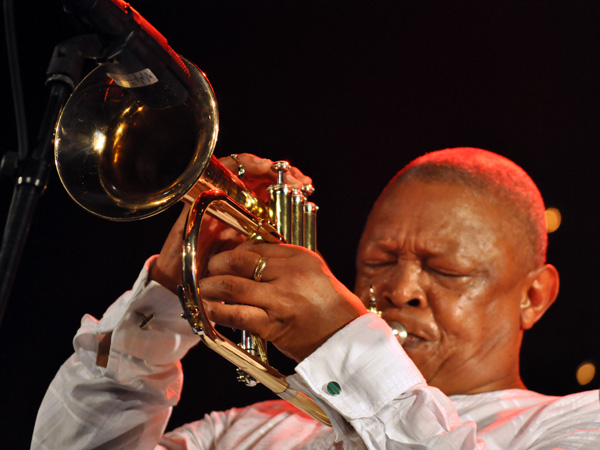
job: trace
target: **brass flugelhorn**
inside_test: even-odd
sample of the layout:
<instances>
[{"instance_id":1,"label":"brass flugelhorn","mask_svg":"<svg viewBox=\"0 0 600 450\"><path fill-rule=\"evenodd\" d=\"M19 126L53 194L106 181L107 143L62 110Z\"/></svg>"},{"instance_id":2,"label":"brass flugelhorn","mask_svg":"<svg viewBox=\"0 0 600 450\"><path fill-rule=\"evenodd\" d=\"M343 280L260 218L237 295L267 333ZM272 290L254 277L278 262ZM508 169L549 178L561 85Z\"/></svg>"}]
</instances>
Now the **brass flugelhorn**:
<instances>
[{"instance_id":1,"label":"brass flugelhorn","mask_svg":"<svg viewBox=\"0 0 600 450\"><path fill-rule=\"evenodd\" d=\"M85 209L98 216L117 221L128 221L146 218L159 213L179 201L192 205L185 228L183 247L183 280L179 290L184 316L205 344L238 367L244 380L249 384L255 380L325 424L330 425L328 416L311 398L289 387L286 377L273 368L252 348L242 348L221 335L213 326L205 312L197 283L200 276L198 238L203 216L209 214L247 236L258 237L268 242L289 242L316 250L316 206L305 198L307 193L292 189L282 181L287 167L283 161L273 167L278 173L278 183L268 189L270 201L264 204L243 183L213 156L218 133L218 113L215 95L207 78L193 63L182 59L190 74L187 90L175 92L171 98L168 87L159 89L153 84L136 83L111 73L108 65L99 65L78 85L63 110L56 127L55 160L60 179L70 196Z\"/></svg>"}]
</instances>

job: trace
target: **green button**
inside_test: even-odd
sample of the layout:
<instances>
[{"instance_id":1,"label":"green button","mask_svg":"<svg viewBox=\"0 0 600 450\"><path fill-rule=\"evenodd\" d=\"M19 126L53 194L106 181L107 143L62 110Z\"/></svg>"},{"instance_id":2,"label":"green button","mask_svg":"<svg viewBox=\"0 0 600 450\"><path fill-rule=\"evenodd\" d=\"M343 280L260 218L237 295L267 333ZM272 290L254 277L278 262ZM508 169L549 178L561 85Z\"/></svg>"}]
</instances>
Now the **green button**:
<instances>
[{"instance_id":1,"label":"green button","mask_svg":"<svg viewBox=\"0 0 600 450\"><path fill-rule=\"evenodd\" d=\"M327 384L327 392L331 395L336 396L340 394L341 393L341 389L340 384L334 381L332 381Z\"/></svg>"}]
</instances>

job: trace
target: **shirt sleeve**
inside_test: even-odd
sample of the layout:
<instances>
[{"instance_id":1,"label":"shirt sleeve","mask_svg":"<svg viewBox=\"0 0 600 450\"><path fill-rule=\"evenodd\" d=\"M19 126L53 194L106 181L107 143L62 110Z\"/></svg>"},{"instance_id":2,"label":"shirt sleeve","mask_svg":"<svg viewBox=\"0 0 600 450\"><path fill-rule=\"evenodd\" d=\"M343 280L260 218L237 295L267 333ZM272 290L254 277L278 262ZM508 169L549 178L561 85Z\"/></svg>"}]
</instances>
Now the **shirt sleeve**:
<instances>
[{"instance_id":1,"label":"shirt sleeve","mask_svg":"<svg viewBox=\"0 0 600 450\"><path fill-rule=\"evenodd\" d=\"M295 368L300 382L308 388L310 394L326 411L331 419L339 440L344 440L346 448L393 449L399 448L485 449L485 443L476 439L476 424L470 421L461 422L452 401L439 390L426 384L424 378L396 340L387 324L374 314L369 313L360 317L342 329Z\"/></svg>"},{"instance_id":2,"label":"shirt sleeve","mask_svg":"<svg viewBox=\"0 0 600 450\"><path fill-rule=\"evenodd\" d=\"M186 321L181 319L181 307L176 296L156 282L147 282L150 259L145 265L131 291L126 292L110 307L99 321L90 315L84 316L74 340L74 353L63 365L52 382L39 409L32 440L32 449L154 448L163 434L172 408L179 400L183 378L180 360L190 348L199 341ZM111 333L111 344L107 367L99 367L96 363L99 341ZM144 320L148 321L147 326L139 327Z\"/></svg>"}]
</instances>

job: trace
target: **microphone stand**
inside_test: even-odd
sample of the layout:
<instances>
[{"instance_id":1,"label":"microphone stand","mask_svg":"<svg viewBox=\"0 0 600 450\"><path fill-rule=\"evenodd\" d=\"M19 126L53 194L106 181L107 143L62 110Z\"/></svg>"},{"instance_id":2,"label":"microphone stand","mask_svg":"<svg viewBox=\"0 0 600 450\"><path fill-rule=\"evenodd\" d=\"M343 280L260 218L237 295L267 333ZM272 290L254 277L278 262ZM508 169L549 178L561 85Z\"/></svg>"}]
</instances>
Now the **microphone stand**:
<instances>
[{"instance_id":1,"label":"microphone stand","mask_svg":"<svg viewBox=\"0 0 600 450\"><path fill-rule=\"evenodd\" d=\"M6 308L20 259L38 200L46 188L53 163L53 146L55 126L59 115L68 97L80 80L83 63L86 58L98 58L105 49L97 35L89 34L73 38L56 46L48 68L46 84L51 87L46 108L40 128L35 148L32 153L26 148L26 156L18 156L12 151L3 156L1 168L4 174L14 178L15 186L3 236L0 254L0 326Z\"/></svg>"}]
</instances>

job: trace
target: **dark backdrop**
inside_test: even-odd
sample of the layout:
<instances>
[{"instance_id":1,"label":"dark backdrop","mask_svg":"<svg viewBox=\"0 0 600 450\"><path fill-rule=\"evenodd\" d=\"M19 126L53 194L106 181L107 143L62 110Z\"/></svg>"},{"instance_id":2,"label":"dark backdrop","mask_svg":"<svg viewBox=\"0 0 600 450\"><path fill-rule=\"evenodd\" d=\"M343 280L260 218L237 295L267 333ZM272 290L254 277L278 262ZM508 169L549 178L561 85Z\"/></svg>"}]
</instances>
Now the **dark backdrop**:
<instances>
[{"instance_id":1,"label":"dark backdrop","mask_svg":"<svg viewBox=\"0 0 600 450\"><path fill-rule=\"evenodd\" d=\"M597 72L600 47L600 4L594 0L466 2L404 1L206 1L170 3L153 0L139 0L132 5L167 37L174 49L199 65L211 80L220 105L221 127L216 155L250 152L274 159L288 159L313 177L317 190L313 198L321 206L319 222L320 249L339 279L352 286L354 250L366 215L378 192L401 165L423 152L452 146L477 146L501 153L523 166L537 182L549 206L559 207L563 214L563 226L550 237L549 259L563 274L559 300L525 339L521 371L528 387L549 394L564 394L581 389L573 376L582 360L598 361L600 303L597 292L599 243L597 218L600 81ZM7 449L27 447L38 406L54 373L71 352L71 340L83 313L98 315L133 282L146 257L158 251L178 211L172 210L144 222L112 223L91 216L73 204L54 175L39 205L0 333L2 361L2 437ZM56 1L17 4L19 44L31 140L36 135L45 102L44 73L54 44L73 35L73 28ZM261 387L251 390L236 384L232 366L199 346L185 358L186 382L182 399L169 427L198 418L206 411L242 405L272 395ZM2 152L17 148L9 83L3 82L2 104ZM12 187L2 185L0 215L5 218ZM291 373L293 366L274 354L274 366ZM9 78L4 63L1 77ZM598 378L587 387L598 387Z\"/></svg>"}]
</instances>

